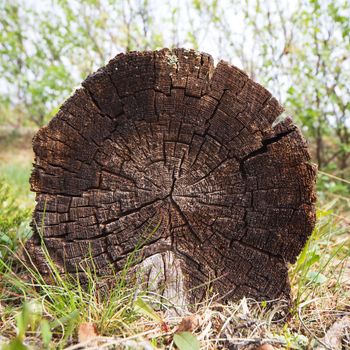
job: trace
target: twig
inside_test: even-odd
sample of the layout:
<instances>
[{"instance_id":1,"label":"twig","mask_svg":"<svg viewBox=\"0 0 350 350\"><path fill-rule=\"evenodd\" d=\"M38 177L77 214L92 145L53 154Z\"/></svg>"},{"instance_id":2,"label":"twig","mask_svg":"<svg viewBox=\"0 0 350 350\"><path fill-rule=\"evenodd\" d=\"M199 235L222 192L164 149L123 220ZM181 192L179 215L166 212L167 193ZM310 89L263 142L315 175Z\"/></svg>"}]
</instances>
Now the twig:
<instances>
[{"instance_id":1,"label":"twig","mask_svg":"<svg viewBox=\"0 0 350 350\"><path fill-rule=\"evenodd\" d=\"M304 322L303 317L302 319L301 312L302 307L301 305L298 309L298 316L300 321L302 325L309 334L320 344L326 348L324 349L330 350L334 350L327 344L326 344L320 339L308 328Z\"/></svg>"},{"instance_id":2,"label":"twig","mask_svg":"<svg viewBox=\"0 0 350 350\"><path fill-rule=\"evenodd\" d=\"M349 184L350 184L350 181L349 181L345 179L343 179L337 176L324 172L320 170L318 170L318 173L322 175L324 175L328 177L333 178L341 182L343 182Z\"/></svg>"}]
</instances>

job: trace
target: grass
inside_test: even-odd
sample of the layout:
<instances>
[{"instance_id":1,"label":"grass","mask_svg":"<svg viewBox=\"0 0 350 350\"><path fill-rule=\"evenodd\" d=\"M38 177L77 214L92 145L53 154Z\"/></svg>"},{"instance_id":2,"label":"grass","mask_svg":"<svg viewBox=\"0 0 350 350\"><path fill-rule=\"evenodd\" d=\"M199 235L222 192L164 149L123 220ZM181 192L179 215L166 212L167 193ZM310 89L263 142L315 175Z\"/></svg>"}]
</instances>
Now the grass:
<instances>
[{"instance_id":1,"label":"grass","mask_svg":"<svg viewBox=\"0 0 350 350\"><path fill-rule=\"evenodd\" d=\"M132 306L135 290L125 286L125 279L116 276L113 288L108 291L98 288L102 282L93 271L87 271L88 281L87 287L83 288L76 277L65 278L61 276L50 258L47 256L51 272L52 283L48 284L38 271L21 262L22 272L26 276L22 279L18 279L18 265L16 270L2 261L4 271L3 284L3 289L0 301L5 306L2 315L1 333L9 336L14 344L23 343L25 337L27 343L44 348L61 348L72 343L77 327L84 322L93 322L106 335L116 334L129 336L143 331L136 313ZM10 343L8 349L17 349Z\"/></svg>"},{"instance_id":2,"label":"grass","mask_svg":"<svg viewBox=\"0 0 350 350\"><path fill-rule=\"evenodd\" d=\"M319 205L317 226L298 259L297 263L290 267L290 275L293 303L287 306L284 302L258 302L247 299L226 305L216 304L214 295L209 295L205 302L197 306L194 314L188 313L181 317L166 311L169 304L158 296L128 285L125 276L130 266L126 265L124 273L108 276L108 283L113 283L113 289L99 288L107 282L106 278L97 277L93 267L85 272L88 277L87 287L83 288L76 276L61 276L45 250L46 258L51 270L52 283L48 284L45 278L33 267L23 262L19 256L25 240L30 231L29 222L34 200L29 191L28 182L32 154L22 137L15 137L16 147L8 140L1 139L0 168L3 178L0 187L0 349L77 349L79 329L82 325L95 325L98 336L85 342L85 349L107 348L122 349L168 349L182 348L186 342L191 344L189 348L195 349L198 341L202 349L229 348L228 344L235 344L238 350L267 341L277 348L292 349L312 349L321 342L327 330L339 318L350 313L350 254L349 225L346 218L347 213L346 200L339 198L331 199L322 193ZM183 317L187 317L187 329L180 331ZM324 183L326 175L322 175Z\"/></svg>"},{"instance_id":3,"label":"grass","mask_svg":"<svg viewBox=\"0 0 350 350\"><path fill-rule=\"evenodd\" d=\"M12 195L18 199L18 204L22 207L33 208L34 198L34 194L30 192L29 179L34 155L31 146L31 140L34 134L35 130L29 129L20 130L14 129L10 131L6 129L4 130L0 128L0 173L3 180L11 187Z\"/></svg>"}]
</instances>

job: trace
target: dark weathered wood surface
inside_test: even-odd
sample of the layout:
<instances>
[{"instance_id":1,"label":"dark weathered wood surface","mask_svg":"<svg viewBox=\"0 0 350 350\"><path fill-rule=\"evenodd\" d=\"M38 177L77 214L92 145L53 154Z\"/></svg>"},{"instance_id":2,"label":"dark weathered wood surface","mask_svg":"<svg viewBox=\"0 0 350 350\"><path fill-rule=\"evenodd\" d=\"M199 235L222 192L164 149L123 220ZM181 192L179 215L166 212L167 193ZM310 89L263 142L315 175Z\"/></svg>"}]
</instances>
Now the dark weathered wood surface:
<instances>
[{"instance_id":1,"label":"dark weathered wood surface","mask_svg":"<svg viewBox=\"0 0 350 350\"><path fill-rule=\"evenodd\" d=\"M265 88L249 79L243 71L223 61L215 67L210 55L182 49L165 50L120 54L82 83L83 87L65 102L58 113L47 126L39 130L33 141L36 158L31 179L32 190L38 194L34 220L39 226L44 223L43 237L49 252L62 271L82 272L90 253L100 275L122 269L129 254L141 245L138 257L144 261L138 264L150 287L180 302L200 300L208 289L206 282L211 279L213 288L223 299L235 299L246 296L262 299L290 296L286 264L294 262L315 224L315 169L311 164L307 146L299 130L289 118L273 127L272 123L284 110ZM48 271L41 252L38 228L34 226L34 236L26 245L33 261L43 273ZM200 288L187 292L191 288L203 284Z\"/></svg>"}]
</instances>

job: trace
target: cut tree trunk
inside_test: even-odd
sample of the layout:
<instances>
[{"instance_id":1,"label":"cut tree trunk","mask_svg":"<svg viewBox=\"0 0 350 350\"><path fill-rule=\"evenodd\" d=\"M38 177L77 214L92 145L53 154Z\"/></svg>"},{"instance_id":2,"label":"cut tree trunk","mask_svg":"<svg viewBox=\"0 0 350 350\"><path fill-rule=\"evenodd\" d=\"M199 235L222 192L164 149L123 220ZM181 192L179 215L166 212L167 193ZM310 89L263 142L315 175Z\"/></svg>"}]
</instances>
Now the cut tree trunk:
<instances>
[{"instance_id":1,"label":"cut tree trunk","mask_svg":"<svg viewBox=\"0 0 350 350\"><path fill-rule=\"evenodd\" d=\"M209 287L223 300L237 299L244 296L262 299L289 297L287 262L293 263L313 229L315 221L315 167L311 165L306 143L299 130L288 117L277 124L275 120L284 110L265 88L254 82L241 70L223 61L214 66L212 56L185 49L164 50L121 54L83 81L82 86L63 105L48 125L39 130L33 140L35 162L31 180L32 190L37 193L33 224L34 234L26 246L32 261L43 274L50 272L40 245L44 242L52 258L62 272L82 273L94 262L98 274L104 275L121 270L131 261L139 283L145 282L148 287L179 303L203 300Z\"/></svg>"}]
</instances>

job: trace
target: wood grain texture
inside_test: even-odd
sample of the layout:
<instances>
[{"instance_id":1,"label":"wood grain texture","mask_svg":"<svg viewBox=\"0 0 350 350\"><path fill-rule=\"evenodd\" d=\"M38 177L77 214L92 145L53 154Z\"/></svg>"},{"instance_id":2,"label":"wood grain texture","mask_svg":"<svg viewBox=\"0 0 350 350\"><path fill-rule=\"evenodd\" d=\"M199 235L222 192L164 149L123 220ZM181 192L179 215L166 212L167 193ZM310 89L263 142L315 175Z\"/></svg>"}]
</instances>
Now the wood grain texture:
<instances>
[{"instance_id":1,"label":"wood grain texture","mask_svg":"<svg viewBox=\"0 0 350 350\"><path fill-rule=\"evenodd\" d=\"M150 284L150 275L155 275L157 288L168 296L185 292L187 302L202 300L208 288L207 281L223 300L237 299L246 296L262 299L289 297L287 262L293 263L311 233L315 223L315 167L311 164L306 142L290 118L272 126L284 109L265 88L251 80L243 71L221 60L215 68L211 55L183 49L121 53L85 80L80 88L63 105L47 126L39 130L33 140L35 162L30 185L37 194L33 222L34 235L26 245L31 258L43 274L48 271L41 249L38 227L43 223L43 239L50 253L62 272L82 272L91 255L100 274L108 274L112 269L121 270L136 247L142 248L136 255ZM163 277L156 276L157 266Z\"/></svg>"}]
</instances>

